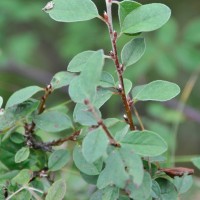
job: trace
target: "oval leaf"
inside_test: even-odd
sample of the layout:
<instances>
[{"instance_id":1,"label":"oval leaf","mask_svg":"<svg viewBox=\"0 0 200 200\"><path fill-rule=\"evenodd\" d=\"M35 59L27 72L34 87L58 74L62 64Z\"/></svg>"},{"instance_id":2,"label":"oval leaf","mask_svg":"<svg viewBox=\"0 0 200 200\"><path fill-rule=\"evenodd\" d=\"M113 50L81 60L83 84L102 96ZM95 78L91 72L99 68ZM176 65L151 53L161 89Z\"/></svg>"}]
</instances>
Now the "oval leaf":
<instances>
[{"instance_id":1,"label":"oval leaf","mask_svg":"<svg viewBox=\"0 0 200 200\"><path fill-rule=\"evenodd\" d=\"M54 151L50 156L48 162L48 167L50 171L55 171L59 170L65 166L70 159L70 155L68 151L63 149L59 149L61 150Z\"/></svg>"},{"instance_id":2,"label":"oval leaf","mask_svg":"<svg viewBox=\"0 0 200 200\"><path fill-rule=\"evenodd\" d=\"M63 200L66 192L66 185L65 180L61 179L57 181L53 183L53 184L49 189L46 197L45 200Z\"/></svg>"},{"instance_id":3,"label":"oval leaf","mask_svg":"<svg viewBox=\"0 0 200 200\"><path fill-rule=\"evenodd\" d=\"M94 163L91 163L87 162L83 155L82 151L80 146L76 146L74 149L73 154L73 159L76 166L80 171L88 175L98 175L100 172L102 168L102 164L103 164L102 160L99 160Z\"/></svg>"},{"instance_id":4,"label":"oval leaf","mask_svg":"<svg viewBox=\"0 0 200 200\"><path fill-rule=\"evenodd\" d=\"M18 163L19 163L25 160L29 157L30 152L29 148L25 147L23 147L18 151L17 152L15 155L15 162Z\"/></svg>"},{"instance_id":5,"label":"oval leaf","mask_svg":"<svg viewBox=\"0 0 200 200\"><path fill-rule=\"evenodd\" d=\"M95 52L96 51L85 51L83 52L82 52L76 55L70 62L67 68L68 71L73 72L81 72L87 65L87 63L89 59Z\"/></svg>"},{"instance_id":6,"label":"oval leaf","mask_svg":"<svg viewBox=\"0 0 200 200\"><path fill-rule=\"evenodd\" d=\"M145 45L144 38L137 38L135 39L134 39L129 42L123 47L121 55L123 65L126 67L127 67L135 63L141 58L145 51Z\"/></svg>"},{"instance_id":7,"label":"oval leaf","mask_svg":"<svg viewBox=\"0 0 200 200\"><path fill-rule=\"evenodd\" d=\"M171 11L166 5L158 3L151 3L153 4L149 4L143 5L135 9L126 16L122 24L122 28L121 28L123 33L127 33L132 34L142 32L146 32L155 30L159 28L165 24L169 19L171 14Z\"/></svg>"},{"instance_id":8,"label":"oval leaf","mask_svg":"<svg viewBox=\"0 0 200 200\"><path fill-rule=\"evenodd\" d=\"M151 82L148 84L140 86L133 88L132 92L132 96L135 102L136 101L146 101L150 100L155 101L167 101L173 98L179 94L180 93L180 89L179 86L173 83L167 81L157 80L152 82Z\"/></svg>"},{"instance_id":9,"label":"oval leaf","mask_svg":"<svg viewBox=\"0 0 200 200\"><path fill-rule=\"evenodd\" d=\"M36 86L31 86L27 87L17 91L13 94L11 96L8 100L7 105L6 103L6 108L19 104L27 100L35 94L40 91L44 90L43 88Z\"/></svg>"},{"instance_id":10,"label":"oval leaf","mask_svg":"<svg viewBox=\"0 0 200 200\"><path fill-rule=\"evenodd\" d=\"M23 185L24 185L28 184L30 180L33 176L33 172L31 170L27 169L24 169L20 171L11 181L12 185L18 184Z\"/></svg>"},{"instance_id":11,"label":"oval leaf","mask_svg":"<svg viewBox=\"0 0 200 200\"><path fill-rule=\"evenodd\" d=\"M56 89L69 85L69 84L71 81L75 76L73 73L65 72L67 71L61 71L63 72L59 72L55 74L50 83L51 84L53 89Z\"/></svg>"},{"instance_id":12,"label":"oval leaf","mask_svg":"<svg viewBox=\"0 0 200 200\"><path fill-rule=\"evenodd\" d=\"M88 162L92 163L98 159L105 153L109 142L105 133L101 127L97 129L88 133L86 137L85 137L83 141L82 148L83 154L85 158Z\"/></svg>"},{"instance_id":13,"label":"oval leaf","mask_svg":"<svg viewBox=\"0 0 200 200\"><path fill-rule=\"evenodd\" d=\"M123 138L122 142L122 146L130 148L137 154L138 154L142 156L156 156L160 155L166 151L167 149L167 145L165 141L157 134L153 132L145 130L146 131L136 131L128 132L128 134Z\"/></svg>"},{"instance_id":14,"label":"oval leaf","mask_svg":"<svg viewBox=\"0 0 200 200\"><path fill-rule=\"evenodd\" d=\"M84 21L92 19L99 16L98 13L98 11L94 3L90 0L53 0L54 4L53 8L46 12L48 12L50 16L50 17L56 21L63 22L69 22Z\"/></svg>"},{"instance_id":15,"label":"oval leaf","mask_svg":"<svg viewBox=\"0 0 200 200\"><path fill-rule=\"evenodd\" d=\"M45 131L50 132L58 132L67 129L72 128L72 124L70 118L65 114L60 112L54 111L50 111L43 113L40 115L36 115L33 120L37 127Z\"/></svg>"},{"instance_id":16,"label":"oval leaf","mask_svg":"<svg viewBox=\"0 0 200 200\"><path fill-rule=\"evenodd\" d=\"M130 0L125 0L119 3L119 8L118 12L120 24L122 24L126 16L132 11L140 6L141 6L141 4L137 2Z\"/></svg>"}]
</instances>

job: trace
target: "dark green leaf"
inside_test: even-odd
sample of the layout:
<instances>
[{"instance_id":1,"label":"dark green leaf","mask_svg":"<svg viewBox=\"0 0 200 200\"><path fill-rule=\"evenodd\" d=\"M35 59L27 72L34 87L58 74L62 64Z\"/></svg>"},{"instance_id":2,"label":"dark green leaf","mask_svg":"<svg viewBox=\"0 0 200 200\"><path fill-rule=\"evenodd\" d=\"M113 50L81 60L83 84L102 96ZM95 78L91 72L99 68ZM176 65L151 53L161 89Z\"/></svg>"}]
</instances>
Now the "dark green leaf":
<instances>
[{"instance_id":1,"label":"dark green leaf","mask_svg":"<svg viewBox=\"0 0 200 200\"><path fill-rule=\"evenodd\" d=\"M15 143L20 144L24 142L25 140L24 136L21 134L17 132L14 132L10 137L11 141Z\"/></svg>"},{"instance_id":2,"label":"dark green leaf","mask_svg":"<svg viewBox=\"0 0 200 200\"><path fill-rule=\"evenodd\" d=\"M88 175L82 172L80 172L80 173L82 177L87 183L95 185L97 184L98 175L95 175L91 176L93 175Z\"/></svg>"},{"instance_id":3,"label":"dark green leaf","mask_svg":"<svg viewBox=\"0 0 200 200\"><path fill-rule=\"evenodd\" d=\"M89 132L86 137L85 137L83 141L82 148L83 154L86 160L90 163L92 163L101 157L106 151L109 141L104 131L100 126L99 128Z\"/></svg>"},{"instance_id":4,"label":"dark green leaf","mask_svg":"<svg viewBox=\"0 0 200 200\"><path fill-rule=\"evenodd\" d=\"M18 163L22 162L27 159L28 159L30 152L29 148L27 147L23 147L16 153L15 158L15 162Z\"/></svg>"},{"instance_id":5,"label":"dark green leaf","mask_svg":"<svg viewBox=\"0 0 200 200\"><path fill-rule=\"evenodd\" d=\"M132 91L132 94L134 101L149 101L147 100L156 101L167 101L173 98L179 94L180 93L180 89L179 86L173 83L167 81L157 80L152 82L151 82L148 84L140 86L136 86Z\"/></svg>"},{"instance_id":6,"label":"dark green leaf","mask_svg":"<svg viewBox=\"0 0 200 200\"><path fill-rule=\"evenodd\" d=\"M101 159L95 162L96 163L91 163L87 162L83 155L82 151L80 146L76 145L78 146L75 146L73 153L73 159L76 166L80 171L88 175L98 175L100 172L102 168L102 165L103 163Z\"/></svg>"},{"instance_id":7,"label":"dark green leaf","mask_svg":"<svg viewBox=\"0 0 200 200\"><path fill-rule=\"evenodd\" d=\"M156 156L160 155L166 151L167 149L167 145L165 141L157 134L153 132L145 130L146 131L136 131L128 132L128 134L123 138L122 142L122 146L128 147L135 151L133 152L142 156Z\"/></svg>"},{"instance_id":8,"label":"dark green leaf","mask_svg":"<svg viewBox=\"0 0 200 200\"><path fill-rule=\"evenodd\" d=\"M135 200L146 200L150 197L151 193L152 182L151 177L149 174L150 173L145 172L144 175L143 181L141 185L139 187L135 185L132 183L128 184L128 188L127 186L126 191L129 193L131 194L129 196Z\"/></svg>"},{"instance_id":9,"label":"dark green leaf","mask_svg":"<svg viewBox=\"0 0 200 200\"><path fill-rule=\"evenodd\" d=\"M140 6L141 6L141 4L137 2L130 0L125 0L119 3L119 8L118 12L120 24L122 24L126 16L132 11Z\"/></svg>"},{"instance_id":10,"label":"dark green leaf","mask_svg":"<svg viewBox=\"0 0 200 200\"><path fill-rule=\"evenodd\" d=\"M120 154L124 163L126 168L127 168L128 174L131 175L132 180L135 185L140 186L143 180L144 173L143 164L141 158L136 154L132 150L128 149L122 147L122 148L119 149Z\"/></svg>"},{"instance_id":11,"label":"dark green leaf","mask_svg":"<svg viewBox=\"0 0 200 200\"><path fill-rule=\"evenodd\" d=\"M161 199L164 200L177 200L178 196L178 194L175 187L169 180L161 178L155 180L158 182L158 183L160 187L161 191Z\"/></svg>"},{"instance_id":12,"label":"dark green leaf","mask_svg":"<svg viewBox=\"0 0 200 200\"><path fill-rule=\"evenodd\" d=\"M24 169L20 171L17 176L14 177L11 181L12 185L18 184L23 185L28 184L33 174L33 173L32 171L27 169Z\"/></svg>"},{"instance_id":13,"label":"dark green leaf","mask_svg":"<svg viewBox=\"0 0 200 200\"><path fill-rule=\"evenodd\" d=\"M102 172L100 174L97 183L97 187L100 189L102 189L110 185L115 185L120 188L124 188L129 177L126 171L122 160L120 155L118 151L117 150L110 153L110 154L106 160L106 165ZM117 174L117 178L116 176Z\"/></svg>"},{"instance_id":14,"label":"dark green leaf","mask_svg":"<svg viewBox=\"0 0 200 200\"><path fill-rule=\"evenodd\" d=\"M173 182L176 187L179 194L182 194L188 191L191 187L193 183L193 180L191 175L189 175L185 174L184 176L180 177L176 176L173 181Z\"/></svg>"},{"instance_id":15,"label":"dark green leaf","mask_svg":"<svg viewBox=\"0 0 200 200\"><path fill-rule=\"evenodd\" d=\"M46 197L45 200L63 200L66 192L66 184L65 180L61 179L57 181L53 183L53 184L49 189Z\"/></svg>"},{"instance_id":16,"label":"dark green leaf","mask_svg":"<svg viewBox=\"0 0 200 200\"><path fill-rule=\"evenodd\" d=\"M60 22L69 22L84 21L92 19L99 16L98 13L98 11L94 3L90 0L83 0L85 1L79 0L54 0L54 5L52 9L48 11L47 9L47 11L52 19L53 19Z\"/></svg>"},{"instance_id":17,"label":"dark green leaf","mask_svg":"<svg viewBox=\"0 0 200 200\"><path fill-rule=\"evenodd\" d=\"M11 95L11 96L8 100L6 106L6 108L8 108L15 105L19 104L27 100L35 94L39 92L40 91L44 90L43 88L36 86L31 86L27 87L17 91Z\"/></svg>"},{"instance_id":18,"label":"dark green leaf","mask_svg":"<svg viewBox=\"0 0 200 200\"><path fill-rule=\"evenodd\" d=\"M55 74L50 83L51 84L53 89L56 89L69 85L71 81L75 76L73 73L65 72L67 71L61 71L63 72L59 72Z\"/></svg>"},{"instance_id":19,"label":"dark green leaf","mask_svg":"<svg viewBox=\"0 0 200 200\"><path fill-rule=\"evenodd\" d=\"M49 171L55 171L59 170L65 166L70 159L70 155L68 151L64 149L59 149L61 150L54 151L50 156L48 162L48 167Z\"/></svg>"},{"instance_id":20,"label":"dark green leaf","mask_svg":"<svg viewBox=\"0 0 200 200\"><path fill-rule=\"evenodd\" d=\"M58 132L67 129L72 128L72 124L70 118L65 114L60 112L54 111L48 111L44 113L43 113L40 115L36 115L33 120L37 127L45 131L50 132Z\"/></svg>"},{"instance_id":21,"label":"dark green leaf","mask_svg":"<svg viewBox=\"0 0 200 200\"><path fill-rule=\"evenodd\" d=\"M0 182L6 181L5 182L8 180L10 180L14 178L19 172L18 170L13 170L11 171L10 171L6 173L0 174Z\"/></svg>"},{"instance_id":22,"label":"dark green leaf","mask_svg":"<svg viewBox=\"0 0 200 200\"><path fill-rule=\"evenodd\" d=\"M144 38L136 38L134 39L133 39L124 46L122 50L121 55L122 62L125 67L127 67L135 63L141 58L145 51L145 45Z\"/></svg>"},{"instance_id":23,"label":"dark green leaf","mask_svg":"<svg viewBox=\"0 0 200 200\"><path fill-rule=\"evenodd\" d=\"M68 71L73 72L80 72L84 70L87 66L87 63L91 56L94 55L95 51L86 51L82 52L76 55L70 62L67 68Z\"/></svg>"},{"instance_id":24,"label":"dark green leaf","mask_svg":"<svg viewBox=\"0 0 200 200\"><path fill-rule=\"evenodd\" d=\"M135 9L126 16L122 24L122 32L131 34L135 33L152 31L157 29L164 25L169 19L171 14L171 12L169 8L166 5L158 3L151 3L153 4L148 4L140 6L139 7Z\"/></svg>"}]
</instances>

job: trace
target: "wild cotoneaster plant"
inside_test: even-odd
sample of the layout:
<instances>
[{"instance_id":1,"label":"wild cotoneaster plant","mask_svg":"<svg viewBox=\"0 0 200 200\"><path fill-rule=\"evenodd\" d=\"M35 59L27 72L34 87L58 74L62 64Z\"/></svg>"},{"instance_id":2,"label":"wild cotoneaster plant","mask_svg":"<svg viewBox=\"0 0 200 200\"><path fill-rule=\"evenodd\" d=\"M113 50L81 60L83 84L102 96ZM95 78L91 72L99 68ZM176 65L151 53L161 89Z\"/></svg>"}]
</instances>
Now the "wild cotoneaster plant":
<instances>
[{"instance_id":1,"label":"wild cotoneaster plant","mask_svg":"<svg viewBox=\"0 0 200 200\"><path fill-rule=\"evenodd\" d=\"M91 20L95 18L102 21L107 26L110 39L111 49L108 53L105 49L84 51L75 56L70 62L66 71L57 72L45 89L38 86L30 86L15 92L8 100L0 113L0 131L1 135L0 158L0 199L35 199L58 200L66 199L71 200L68 194L65 178L58 174L69 173L62 170L67 163L73 163L85 181L94 186L90 194L90 200L148 200L152 199L173 200L177 199L179 195L187 191L190 187L192 182L191 177L193 170L182 168L162 168L160 162L166 162L165 153L168 149L167 144L159 134L145 128L135 106L137 102L154 101L162 102L170 100L180 93L180 89L176 84L162 80L158 80L142 85L132 87L132 82L124 77L124 72L129 70L143 55L145 51L145 41L141 33L156 30L165 24L170 17L171 11L167 6L159 3L154 3L143 5L137 2L129 0L120 1L112 0L105 0L106 8L104 13L99 13L97 8L91 0L55 0L48 3L43 9L53 19L60 22L73 22ZM74 109L69 111L69 116L59 107L45 108L47 98L59 89L68 85L68 92L71 99L75 104ZM124 111L120 118L104 118L100 108L115 94L121 98L121 107ZM113 26L112 15L112 4L117 4L120 29L118 33ZM130 40L122 49L118 49L117 41L123 34L128 35ZM113 74L108 73L105 63L106 58L113 61ZM42 135L46 135L56 133L61 138L51 141L45 140ZM32 98L37 93L43 93L41 99ZM72 141L69 148L62 145L68 141ZM57 132L68 133L66 138ZM117 81L112 77L117 72ZM0 97L0 108L3 103L2 97ZM139 122L137 126L135 120Z\"/></svg>"}]
</instances>

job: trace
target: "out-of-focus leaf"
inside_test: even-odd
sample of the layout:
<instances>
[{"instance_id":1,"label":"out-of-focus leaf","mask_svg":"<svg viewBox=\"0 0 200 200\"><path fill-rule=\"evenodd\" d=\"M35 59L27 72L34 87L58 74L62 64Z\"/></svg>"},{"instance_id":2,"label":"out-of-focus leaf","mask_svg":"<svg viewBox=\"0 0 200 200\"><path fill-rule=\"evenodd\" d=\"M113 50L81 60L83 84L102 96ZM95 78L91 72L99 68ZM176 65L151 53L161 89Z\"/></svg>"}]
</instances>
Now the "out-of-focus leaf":
<instances>
[{"instance_id":1,"label":"out-of-focus leaf","mask_svg":"<svg viewBox=\"0 0 200 200\"><path fill-rule=\"evenodd\" d=\"M28 159L30 152L29 148L27 147L23 147L18 151L17 152L15 156L15 162L18 163L22 162L27 159Z\"/></svg>"}]
</instances>

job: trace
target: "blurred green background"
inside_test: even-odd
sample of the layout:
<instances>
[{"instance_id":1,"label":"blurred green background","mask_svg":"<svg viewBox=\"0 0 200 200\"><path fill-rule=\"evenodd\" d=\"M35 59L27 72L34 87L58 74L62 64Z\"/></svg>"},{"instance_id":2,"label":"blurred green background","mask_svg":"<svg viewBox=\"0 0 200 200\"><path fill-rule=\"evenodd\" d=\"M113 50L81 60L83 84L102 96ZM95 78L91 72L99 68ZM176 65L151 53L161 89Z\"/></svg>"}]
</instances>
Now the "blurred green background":
<instances>
[{"instance_id":1,"label":"blurred green background","mask_svg":"<svg viewBox=\"0 0 200 200\"><path fill-rule=\"evenodd\" d=\"M164 3L172 9L172 18L163 28L154 32L145 34L147 49L142 59L134 66L127 69L124 76L132 81L134 85L144 84L156 79L162 79L175 82L179 85L184 92L175 99L165 104L155 103L148 103L136 105L141 116L144 122L145 128L159 132L168 142L173 152L175 135L177 145L175 162L177 166L195 167L189 161L191 155L196 155L200 154L200 104L200 81L198 77L200 68L200 1L194 0L180 0L176 1L168 0L163 1L159 0L157 2ZM56 72L66 70L69 62L76 54L86 50L95 50L103 48L107 54L111 49L107 28L100 20L96 19L90 21L66 24L53 21L46 13L42 12L42 8L46 5L47 0L0 0L0 95L4 97L4 102L15 91L26 86L33 85L46 86ZM66 175L71 184L71 199L84 199L81 192L87 189L86 185L80 178L78 174L69 172ZM110 101L103 107L103 117L123 116L123 110L118 97L112 97ZM198 177L199 173L198 169L195 169L196 174L195 183L191 191L186 197L180 199L200 199L200 181ZM52 95L48 103L53 106L68 99L68 96L65 89ZM99 13L103 13L105 6L103 0L94 0L99 9ZM123 35L118 42L119 52L125 42L131 38ZM117 7L114 6L114 17L116 30L119 30L117 15ZM108 71L113 72L113 63L107 62L104 68ZM146 3L155 2L152 0L141 0L140 3ZM73 104L68 108L73 110Z\"/></svg>"}]
</instances>

